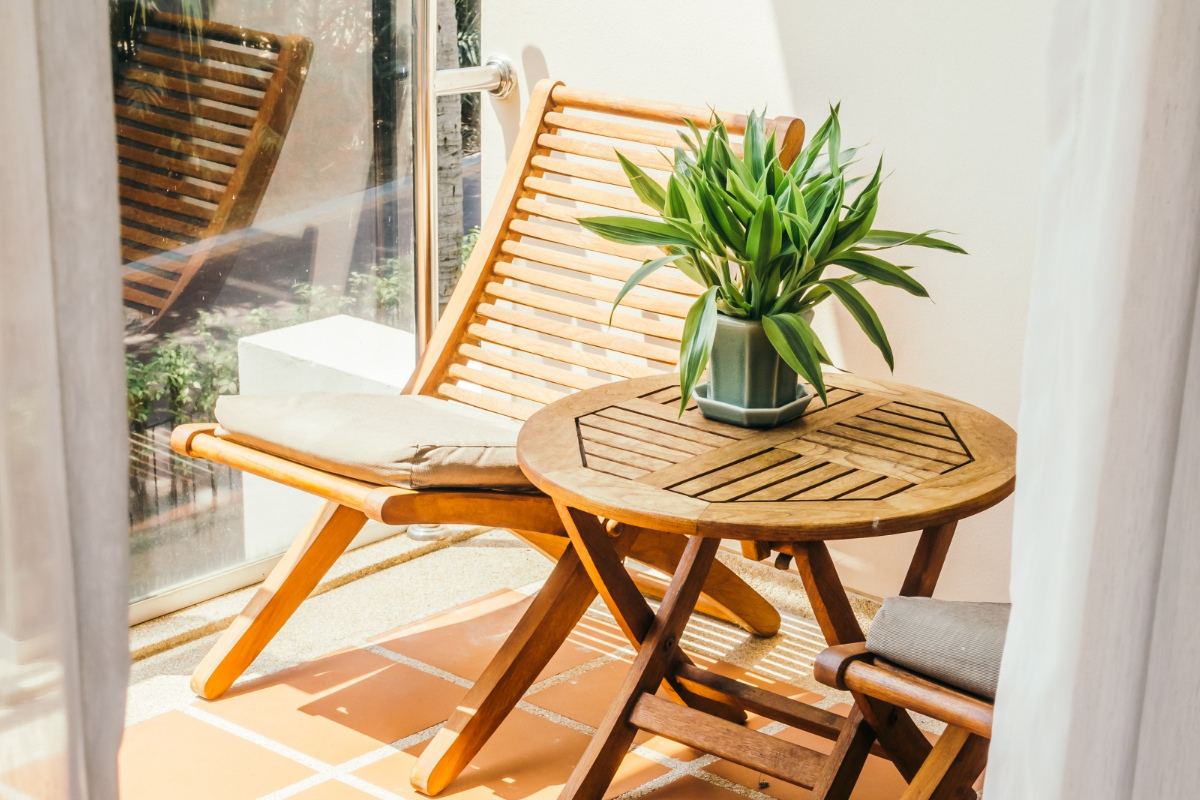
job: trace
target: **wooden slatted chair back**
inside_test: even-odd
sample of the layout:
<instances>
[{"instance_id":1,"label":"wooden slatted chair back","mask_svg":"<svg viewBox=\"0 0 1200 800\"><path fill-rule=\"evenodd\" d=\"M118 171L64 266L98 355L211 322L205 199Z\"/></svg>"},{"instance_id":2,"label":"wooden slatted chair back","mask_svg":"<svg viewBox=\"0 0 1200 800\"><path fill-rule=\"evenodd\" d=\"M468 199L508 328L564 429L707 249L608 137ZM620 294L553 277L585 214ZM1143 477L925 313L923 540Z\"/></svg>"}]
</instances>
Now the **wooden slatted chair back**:
<instances>
[{"instance_id":1,"label":"wooden slatted chair back","mask_svg":"<svg viewBox=\"0 0 1200 800\"><path fill-rule=\"evenodd\" d=\"M114 88L118 158L124 298L126 306L148 317L149 324L158 324L189 290L204 266L220 252L220 247L186 247L251 225L270 181L296 108L312 54L312 41L299 35L280 36L204 20L195 20L149 11L138 33L130 59L119 69ZM219 288L221 276L204 284Z\"/></svg>"},{"instance_id":2,"label":"wooden slatted chair back","mask_svg":"<svg viewBox=\"0 0 1200 800\"><path fill-rule=\"evenodd\" d=\"M496 198L466 268L407 390L464 403L523 420L541 407L568 393L615 380L675 370L684 317L702 289L674 267L663 267L626 296L609 324L610 306L624 280L646 259L664 254L656 248L629 246L606 241L582 229L576 218L609 214L658 215L634 195L617 159L617 151L664 183L670 172L674 146L682 143L676 132L690 120L703 130L709 128L712 110L590 92L543 80L535 89ZM798 118L780 117L768 120L768 132L775 131L782 161L789 166L803 145L804 125ZM746 117L719 112L739 153Z\"/></svg>"}]
</instances>

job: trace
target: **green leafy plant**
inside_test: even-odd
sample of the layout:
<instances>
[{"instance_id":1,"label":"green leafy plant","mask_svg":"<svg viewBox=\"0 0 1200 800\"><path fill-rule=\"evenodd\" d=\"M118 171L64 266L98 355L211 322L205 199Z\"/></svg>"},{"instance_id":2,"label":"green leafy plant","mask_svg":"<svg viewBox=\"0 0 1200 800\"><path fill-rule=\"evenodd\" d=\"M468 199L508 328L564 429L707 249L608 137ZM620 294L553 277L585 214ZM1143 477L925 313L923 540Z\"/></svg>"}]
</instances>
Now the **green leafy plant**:
<instances>
[{"instance_id":1,"label":"green leafy plant","mask_svg":"<svg viewBox=\"0 0 1200 800\"><path fill-rule=\"evenodd\" d=\"M168 408L173 425L191 421L203 389L205 365L200 358L200 350L194 345L184 341L174 334L168 334L155 352L149 365L158 373L163 395L167 398Z\"/></svg>"},{"instance_id":2,"label":"green leafy plant","mask_svg":"<svg viewBox=\"0 0 1200 800\"><path fill-rule=\"evenodd\" d=\"M141 431L147 423L156 403L162 397L162 389L157 380L157 369L150 364L144 364L132 353L126 353L127 405L130 427Z\"/></svg>"},{"instance_id":3,"label":"green leafy plant","mask_svg":"<svg viewBox=\"0 0 1200 800\"><path fill-rule=\"evenodd\" d=\"M462 267L465 268L476 245L480 234L480 228L476 226L470 229L464 233L462 241L461 260Z\"/></svg>"},{"instance_id":4,"label":"green leafy plant","mask_svg":"<svg viewBox=\"0 0 1200 800\"><path fill-rule=\"evenodd\" d=\"M827 399L820 365L831 363L826 350L805 316L819 303L836 297L880 351L890 368L895 367L892 349L876 311L854 285L864 280L895 287L920 297L929 297L925 288L907 273L911 266L899 266L881 258L877 251L908 245L965 254L961 247L931 235L941 231L914 233L873 229L881 184L882 158L870 178L846 176L857 149L842 150L838 107L831 108L831 114L786 170L776 151L775 135L765 135L764 115L750 112L743 140L743 154L738 157L722 121L714 115L707 135L689 121L690 133L679 132L682 144L674 149L673 169L665 187L618 152L620 163L638 197L659 213L660 218L609 216L579 219L584 228L614 242L662 247L667 255L645 261L629 278L614 300L613 311L632 288L657 270L671 263L705 289L686 315L680 351L681 414L708 362L719 314L750 320L761 320L767 336L780 357ZM847 190L865 180L853 200Z\"/></svg>"}]
</instances>

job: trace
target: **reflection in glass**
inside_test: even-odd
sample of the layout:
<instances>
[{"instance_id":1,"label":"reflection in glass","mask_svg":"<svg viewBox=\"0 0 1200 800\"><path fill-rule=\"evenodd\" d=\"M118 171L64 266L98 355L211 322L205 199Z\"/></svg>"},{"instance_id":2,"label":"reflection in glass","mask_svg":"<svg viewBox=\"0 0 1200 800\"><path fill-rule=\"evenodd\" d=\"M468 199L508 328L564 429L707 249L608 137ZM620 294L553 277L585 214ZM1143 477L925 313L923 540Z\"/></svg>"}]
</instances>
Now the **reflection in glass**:
<instances>
[{"instance_id":1,"label":"reflection in glass","mask_svg":"<svg viewBox=\"0 0 1200 800\"><path fill-rule=\"evenodd\" d=\"M263 557L262 547L248 546L243 528L242 475L219 465L177 457L169 448L170 430L182 422L210 422L217 397L239 391L239 341L252 335L344 314L400 330L412 331L411 135L409 71L410 7L407 0L126 0L110 4L119 155L130 434L131 600ZM452 187L459 208L445 232L460 246L464 231L478 225L478 156L465 191L476 197L473 213L461 211L464 186ZM460 149L439 156L460 171ZM460 0L461 14L474 9L476 52L478 5Z\"/></svg>"}]
</instances>

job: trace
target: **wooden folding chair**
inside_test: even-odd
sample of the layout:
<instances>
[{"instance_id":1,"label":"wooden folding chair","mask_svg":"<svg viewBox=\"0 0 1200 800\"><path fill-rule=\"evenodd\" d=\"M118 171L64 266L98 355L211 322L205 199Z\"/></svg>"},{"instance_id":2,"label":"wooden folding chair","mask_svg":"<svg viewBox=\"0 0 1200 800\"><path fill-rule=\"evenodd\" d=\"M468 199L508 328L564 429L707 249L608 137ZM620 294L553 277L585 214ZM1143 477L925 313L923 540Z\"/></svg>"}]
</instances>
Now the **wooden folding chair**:
<instances>
[{"instance_id":1,"label":"wooden folding chair","mask_svg":"<svg viewBox=\"0 0 1200 800\"><path fill-rule=\"evenodd\" d=\"M870 653L864 642L830 647L816 658L814 673L817 680L827 685L853 694L859 707L869 707L861 698L872 698L946 722L947 727L911 781L901 800L974 800L977 792L971 787L985 768L993 721L993 702L906 670ZM825 798L849 797L873 741L868 728L847 726L834 748Z\"/></svg>"},{"instance_id":2,"label":"wooden folding chair","mask_svg":"<svg viewBox=\"0 0 1200 800\"><path fill-rule=\"evenodd\" d=\"M160 326L169 316L177 324L203 296L213 296L223 283L232 262L229 247L212 246L216 237L252 224L275 167L296 108L312 54L312 41L299 35L284 36L146 10L146 22L138 31L130 59L120 67L114 88L119 167L124 298L126 307L142 316L149 327Z\"/></svg>"},{"instance_id":3,"label":"wooden folding chair","mask_svg":"<svg viewBox=\"0 0 1200 800\"><path fill-rule=\"evenodd\" d=\"M472 257L406 390L470 405L521 420L564 394L613 380L670 371L677 362L683 319L700 288L672 267L661 269L628 295L608 328L610 304L621 284L644 259L662 254L656 249L615 244L585 232L575 217L609 213L654 214L629 191L629 182L617 165L617 151L664 180L685 118L706 129L713 111L591 92L543 80L534 89L504 177ZM204 698L218 697L237 679L310 592L368 519L395 525L418 523L468 524L510 529L557 563L548 583L463 704L471 717L449 727L455 734L438 738L437 768L420 778L420 789L434 795L457 775L534 680L596 596L549 497L538 493L407 489L375 485L328 473L223 438L212 423L177 427L171 444L178 453L214 461L323 497L328 501L193 675L192 688ZM699 609L766 637L778 631L779 613L719 561L709 576ZM672 574L684 550L683 538L648 531L638 537L630 558ZM787 164L803 146L803 123L782 116L768 121ZM667 585L644 572L633 574L642 591L661 598ZM744 132L744 116L721 114L732 134ZM587 588L573 593L554 591L566 583ZM611 435L620 438L621 420L611 420Z\"/></svg>"}]
</instances>

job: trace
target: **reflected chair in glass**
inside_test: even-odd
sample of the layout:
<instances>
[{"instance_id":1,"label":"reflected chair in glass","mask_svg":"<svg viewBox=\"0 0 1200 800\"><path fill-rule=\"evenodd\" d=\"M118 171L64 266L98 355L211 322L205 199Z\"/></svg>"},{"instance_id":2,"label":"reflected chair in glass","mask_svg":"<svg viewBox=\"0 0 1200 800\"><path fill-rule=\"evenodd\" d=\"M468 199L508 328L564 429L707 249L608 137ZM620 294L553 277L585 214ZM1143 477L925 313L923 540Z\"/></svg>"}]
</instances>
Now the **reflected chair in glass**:
<instances>
[{"instance_id":1,"label":"reflected chair in glass","mask_svg":"<svg viewBox=\"0 0 1200 800\"><path fill-rule=\"evenodd\" d=\"M122 273L125 307L148 328L177 327L190 311L221 288L239 243L222 236L251 225L273 174L303 88L313 49L311 40L297 35L279 35L147 10L126 41L114 84L121 221Z\"/></svg>"},{"instance_id":2,"label":"reflected chair in glass","mask_svg":"<svg viewBox=\"0 0 1200 800\"><path fill-rule=\"evenodd\" d=\"M662 255L656 248L615 244L585 232L575 218L615 212L656 215L637 198L618 162L616 150L664 182L671 168L671 151L686 120L707 129L714 111L575 89L547 79L534 88L505 173L472 256L405 391L440 398L520 420L567 393L615 380L670 371L676 367L684 316L702 289L673 267L663 267L627 295L609 325L610 304L624 280L646 259ZM569 597L545 590L534 600L512 634L421 761L434 767L413 780L424 793L436 794L457 776L537 677L597 595L589 581L574 581L585 572L550 498L540 493L454 490L416 490L365 483L231 441L211 423L177 427L172 444L179 453L214 461L323 497L328 501L193 675L192 687L201 697L216 698L233 684L322 578L368 519L395 525L442 523L507 528L557 563L547 583L587 586ZM778 631L780 614L726 566L717 562L709 577L698 609L766 637ZM672 575L684 550L683 538L650 531L639 536L629 558ZM797 118L782 117L766 120L786 165L802 148L805 127ZM642 591L661 598L667 582L638 570L633 575ZM745 131L745 116L719 113L735 140Z\"/></svg>"}]
</instances>

